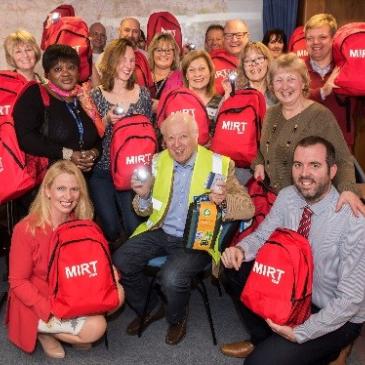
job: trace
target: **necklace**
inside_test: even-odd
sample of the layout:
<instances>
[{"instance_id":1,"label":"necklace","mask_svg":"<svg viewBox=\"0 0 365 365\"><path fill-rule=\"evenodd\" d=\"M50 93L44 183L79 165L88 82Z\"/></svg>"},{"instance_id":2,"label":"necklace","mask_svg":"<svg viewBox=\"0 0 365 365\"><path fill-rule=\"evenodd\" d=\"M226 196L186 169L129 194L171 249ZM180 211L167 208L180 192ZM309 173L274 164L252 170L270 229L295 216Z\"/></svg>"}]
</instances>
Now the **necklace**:
<instances>
[{"instance_id":1,"label":"necklace","mask_svg":"<svg viewBox=\"0 0 365 365\"><path fill-rule=\"evenodd\" d=\"M159 97L162 90L168 78L171 73L171 71L169 71L164 79L162 79L158 81L156 81L156 77L155 72L152 73L155 90L156 91L155 96L157 98Z\"/></svg>"}]
</instances>

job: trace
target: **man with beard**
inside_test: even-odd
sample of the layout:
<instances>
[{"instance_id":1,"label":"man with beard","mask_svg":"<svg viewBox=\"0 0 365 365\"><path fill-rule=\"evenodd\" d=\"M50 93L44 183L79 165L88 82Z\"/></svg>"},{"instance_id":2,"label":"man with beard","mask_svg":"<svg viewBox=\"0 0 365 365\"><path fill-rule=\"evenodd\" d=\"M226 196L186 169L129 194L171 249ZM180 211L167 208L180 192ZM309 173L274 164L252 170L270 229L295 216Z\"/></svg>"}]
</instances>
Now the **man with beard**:
<instances>
[{"instance_id":1,"label":"man with beard","mask_svg":"<svg viewBox=\"0 0 365 365\"><path fill-rule=\"evenodd\" d=\"M295 148L292 169L293 185L281 190L269 214L255 232L245 238L234 247L227 248L222 255L222 261L226 269L227 286L237 303L251 337L251 341L243 341L232 344L222 345L221 351L228 356L247 358L244 365L269 363L273 365L327 364L336 358L340 352L357 338L365 321L365 287L363 281L365 274L365 217L354 217L349 205L344 206L339 212L334 211L339 194L331 182L336 175L335 154L333 146L323 138L310 136L301 140ZM303 324L293 327L279 325L274 323L269 319L264 320L247 309L238 299L258 250L276 228L282 227L297 230L305 207L310 209L311 219L308 238L310 242L314 259L314 275L312 297L312 314Z\"/></svg>"}]
</instances>

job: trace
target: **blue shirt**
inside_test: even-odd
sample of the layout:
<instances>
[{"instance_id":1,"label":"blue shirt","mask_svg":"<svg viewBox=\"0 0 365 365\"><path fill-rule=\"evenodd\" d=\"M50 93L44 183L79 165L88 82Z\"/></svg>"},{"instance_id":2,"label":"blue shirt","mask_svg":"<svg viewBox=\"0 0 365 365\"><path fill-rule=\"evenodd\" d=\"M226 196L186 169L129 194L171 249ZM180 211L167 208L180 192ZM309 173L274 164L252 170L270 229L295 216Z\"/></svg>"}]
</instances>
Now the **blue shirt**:
<instances>
[{"instance_id":1,"label":"blue shirt","mask_svg":"<svg viewBox=\"0 0 365 365\"><path fill-rule=\"evenodd\" d=\"M189 195L191 180L196 158L196 151L185 164L181 164L175 161L174 160L173 175L173 180L172 189L169 207L163 222L162 227L165 233L178 237L183 237L184 230L189 207ZM140 208L143 210L147 208L151 202L151 198L147 200L141 198L139 201Z\"/></svg>"}]
</instances>

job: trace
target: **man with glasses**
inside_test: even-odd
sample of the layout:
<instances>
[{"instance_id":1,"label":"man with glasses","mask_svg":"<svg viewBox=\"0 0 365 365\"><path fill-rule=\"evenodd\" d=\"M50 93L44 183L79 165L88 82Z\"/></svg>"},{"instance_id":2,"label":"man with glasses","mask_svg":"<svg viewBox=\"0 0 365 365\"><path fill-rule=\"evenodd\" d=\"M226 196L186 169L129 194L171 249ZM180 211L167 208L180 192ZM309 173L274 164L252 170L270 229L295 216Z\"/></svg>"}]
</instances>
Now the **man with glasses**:
<instances>
[{"instance_id":1,"label":"man with glasses","mask_svg":"<svg viewBox=\"0 0 365 365\"><path fill-rule=\"evenodd\" d=\"M224 47L227 51L229 53L234 56L238 58L241 51L247 43L249 39L249 35L248 28L245 22L241 20L230 20L226 22L224 29Z\"/></svg>"},{"instance_id":2,"label":"man with glasses","mask_svg":"<svg viewBox=\"0 0 365 365\"><path fill-rule=\"evenodd\" d=\"M356 98L352 97L344 97L335 94L334 90L337 86L335 84L335 80L339 73L339 68L333 64L332 53L332 47L333 39L337 29L337 23L335 18L330 14L323 13L312 16L305 25L305 33L307 48L309 58L307 65L311 81L310 98L324 105L333 112L342 131L350 150L353 150L355 139L355 124L353 116L356 109Z\"/></svg>"},{"instance_id":3,"label":"man with glasses","mask_svg":"<svg viewBox=\"0 0 365 365\"><path fill-rule=\"evenodd\" d=\"M231 72L235 71L239 63L239 55L241 51L247 43L249 39L248 27L244 21L236 19L227 21L224 27L224 38L223 42L224 50L216 50L211 52L211 57L216 70L215 77L215 84L216 92L221 95L224 95L224 90L222 83L228 76Z\"/></svg>"}]
</instances>

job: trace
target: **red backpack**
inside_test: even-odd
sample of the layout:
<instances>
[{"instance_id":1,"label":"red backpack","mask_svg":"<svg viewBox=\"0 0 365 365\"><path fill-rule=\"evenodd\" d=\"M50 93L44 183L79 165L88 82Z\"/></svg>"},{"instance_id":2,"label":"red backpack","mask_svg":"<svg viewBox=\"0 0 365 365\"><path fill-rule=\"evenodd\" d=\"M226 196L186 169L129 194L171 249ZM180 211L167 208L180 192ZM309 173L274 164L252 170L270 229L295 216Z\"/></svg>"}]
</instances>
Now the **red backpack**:
<instances>
[{"instance_id":1,"label":"red backpack","mask_svg":"<svg viewBox=\"0 0 365 365\"><path fill-rule=\"evenodd\" d=\"M43 23L43 30L41 42L41 49L46 49L47 47L46 45L48 34L47 30L52 23L52 14L56 13L61 17L71 16L75 16L75 11L72 5L71 5L64 4L57 7L50 12L47 17Z\"/></svg>"},{"instance_id":2,"label":"red backpack","mask_svg":"<svg viewBox=\"0 0 365 365\"><path fill-rule=\"evenodd\" d=\"M309 58L307 48L305 36L304 31L304 26L300 26L295 29L291 35L289 40L288 47L289 51L297 54L297 56L305 61Z\"/></svg>"},{"instance_id":3,"label":"red backpack","mask_svg":"<svg viewBox=\"0 0 365 365\"><path fill-rule=\"evenodd\" d=\"M137 83L141 86L150 87L153 83L153 81L148 61L144 54L140 51L138 50L134 50L135 56L135 74Z\"/></svg>"},{"instance_id":4,"label":"red backpack","mask_svg":"<svg viewBox=\"0 0 365 365\"><path fill-rule=\"evenodd\" d=\"M215 152L230 157L238 167L249 167L257 154L260 138L261 125L266 111L266 106L265 99L261 92L254 89L239 90L223 102L219 110L216 121L215 129L210 149Z\"/></svg>"},{"instance_id":5,"label":"red backpack","mask_svg":"<svg viewBox=\"0 0 365 365\"><path fill-rule=\"evenodd\" d=\"M191 90L185 87L181 87L163 94L158 105L157 116L157 121L159 128L162 123L170 114L178 112L190 113L195 119L198 125L199 133L198 144L204 145L208 143L209 139L209 129L210 121L205 107L200 98Z\"/></svg>"},{"instance_id":6,"label":"red backpack","mask_svg":"<svg viewBox=\"0 0 365 365\"><path fill-rule=\"evenodd\" d=\"M18 96L19 92L23 89L24 85L28 82L22 75L16 72L12 71L0 71L0 124L11 119L12 109Z\"/></svg>"},{"instance_id":7,"label":"red backpack","mask_svg":"<svg viewBox=\"0 0 365 365\"><path fill-rule=\"evenodd\" d=\"M224 95L224 90L222 85L222 81L227 78L229 74L233 71L235 71L238 66L239 61L236 57L230 54L224 49L214 50L210 53L215 69L215 87L216 93L221 94L219 95Z\"/></svg>"},{"instance_id":8,"label":"red backpack","mask_svg":"<svg viewBox=\"0 0 365 365\"><path fill-rule=\"evenodd\" d=\"M179 22L174 15L169 12L157 12L150 15L148 20L147 27L147 45L148 47L156 33L168 33L172 35L180 49L180 52L182 52L182 34L181 27Z\"/></svg>"},{"instance_id":9,"label":"red backpack","mask_svg":"<svg viewBox=\"0 0 365 365\"><path fill-rule=\"evenodd\" d=\"M73 220L60 225L53 234L51 241L51 246L48 270L48 279L50 291L51 311L57 318L67 319L87 315L105 313L116 308L119 303L118 292L113 270L108 244L99 227L92 220Z\"/></svg>"},{"instance_id":10,"label":"red backpack","mask_svg":"<svg viewBox=\"0 0 365 365\"><path fill-rule=\"evenodd\" d=\"M157 152L158 144L156 134L153 126L151 122L145 115L138 114L123 117L117 122L113 126L110 155L111 165L111 173L115 187L119 190L129 190L131 178L134 171L139 167L145 165L150 166L151 164L153 155Z\"/></svg>"},{"instance_id":11,"label":"red backpack","mask_svg":"<svg viewBox=\"0 0 365 365\"><path fill-rule=\"evenodd\" d=\"M66 16L60 18L54 22L47 25L44 29L42 39L42 49L44 50L49 46L53 44L61 44L70 46L76 50L80 58L80 83L88 80L92 71L92 51L89 38L89 32L87 24L80 17L72 16Z\"/></svg>"},{"instance_id":12,"label":"red backpack","mask_svg":"<svg viewBox=\"0 0 365 365\"><path fill-rule=\"evenodd\" d=\"M266 242L259 250L256 256L256 260L241 294L241 302L255 313L265 319L269 318L275 323L282 325L295 326L301 324L310 316L311 310L311 300L313 276L313 258L309 241L301 235L293 230L280 228L275 230Z\"/></svg>"},{"instance_id":13,"label":"red backpack","mask_svg":"<svg viewBox=\"0 0 365 365\"><path fill-rule=\"evenodd\" d=\"M38 83L34 81L26 82L26 80L18 77L17 73L8 73L0 72L0 83L6 87L9 92L0 92L0 99L4 99L9 100L10 107L6 107L7 113L4 118L0 118L0 179L1 183L0 196L0 204L5 203L22 195L36 186L40 184L48 166L48 159L43 157L34 156L27 154L20 149L17 138L14 126L14 122L11 116L13 108L18 98L31 86ZM49 107L49 94L43 86L39 85L44 106ZM6 82L2 83L3 79Z\"/></svg>"},{"instance_id":14,"label":"red backpack","mask_svg":"<svg viewBox=\"0 0 365 365\"><path fill-rule=\"evenodd\" d=\"M335 93L353 96L365 96L365 79L359 75L360 70L365 70L365 22L350 23L343 26L338 29L334 37L332 50L335 64L340 67L340 72L335 81L335 84L341 88L334 88Z\"/></svg>"},{"instance_id":15,"label":"red backpack","mask_svg":"<svg viewBox=\"0 0 365 365\"><path fill-rule=\"evenodd\" d=\"M229 246L235 246L239 242L250 234L253 233L269 213L276 199L277 195L266 183L260 180L257 180L252 177L249 180L246 185L248 194L249 194L253 203L255 207L255 213L251 221L251 225L242 231L238 231L233 238Z\"/></svg>"}]
</instances>

